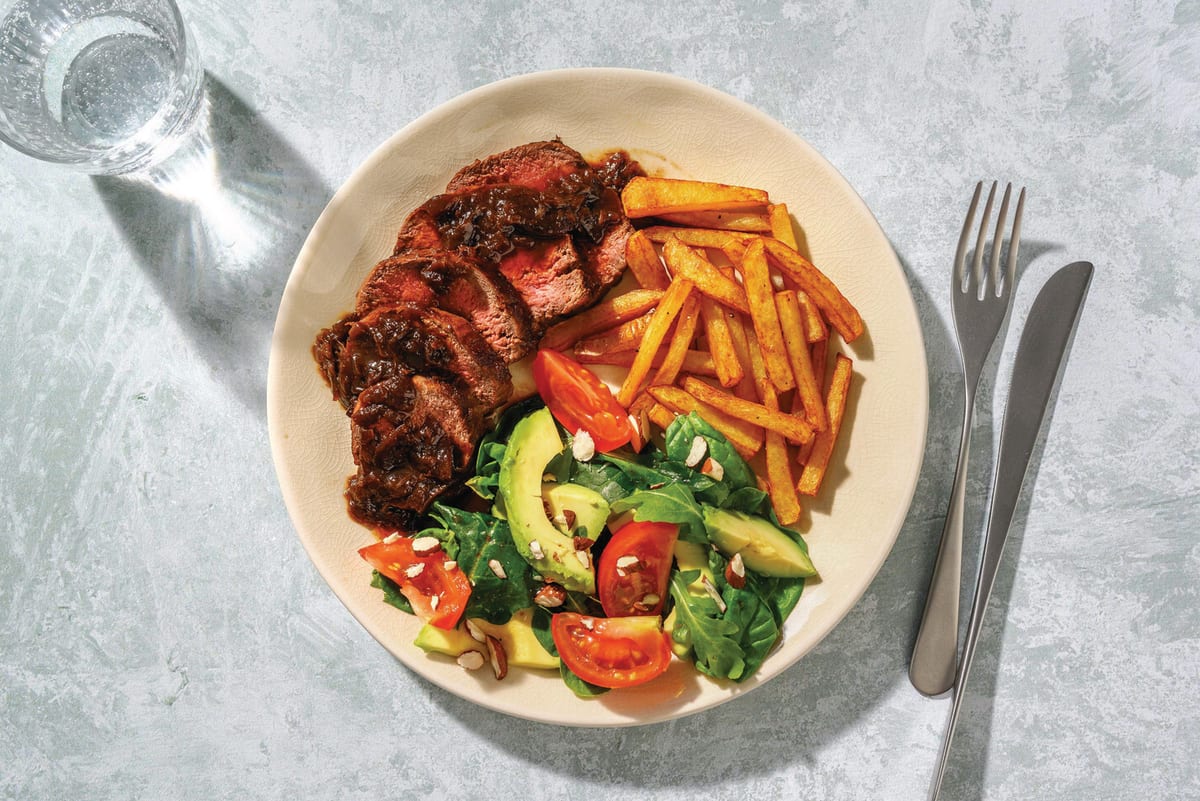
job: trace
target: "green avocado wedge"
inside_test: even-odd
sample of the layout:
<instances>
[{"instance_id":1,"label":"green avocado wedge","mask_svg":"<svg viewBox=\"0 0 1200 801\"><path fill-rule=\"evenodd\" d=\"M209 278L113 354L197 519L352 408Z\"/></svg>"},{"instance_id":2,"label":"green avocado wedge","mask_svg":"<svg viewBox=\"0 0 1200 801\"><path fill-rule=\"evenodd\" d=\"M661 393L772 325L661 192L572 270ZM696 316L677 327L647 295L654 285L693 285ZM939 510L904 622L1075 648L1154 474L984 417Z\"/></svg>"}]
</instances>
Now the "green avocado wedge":
<instances>
[{"instance_id":1,"label":"green avocado wedge","mask_svg":"<svg viewBox=\"0 0 1200 801\"><path fill-rule=\"evenodd\" d=\"M735 511L704 506L704 520L710 541L728 558L739 553L746 567L761 575L771 577L810 577L818 574L803 544L765 519Z\"/></svg>"},{"instance_id":2,"label":"green avocado wedge","mask_svg":"<svg viewBox=\"0 0 1200 801\"><path fill-rule=\"evenodd\" d=\"M549 409L543 408L520 420L514 428L500 463L498 489L504 500L504 507L514 543L521 556L541 575L562 585L564 589L594 595L597 590L590 551L576 551L573 538L556 528L547 517L542 492L543 478L548 462L562 452L564 445Z\"/></svg>"}]
</instances>

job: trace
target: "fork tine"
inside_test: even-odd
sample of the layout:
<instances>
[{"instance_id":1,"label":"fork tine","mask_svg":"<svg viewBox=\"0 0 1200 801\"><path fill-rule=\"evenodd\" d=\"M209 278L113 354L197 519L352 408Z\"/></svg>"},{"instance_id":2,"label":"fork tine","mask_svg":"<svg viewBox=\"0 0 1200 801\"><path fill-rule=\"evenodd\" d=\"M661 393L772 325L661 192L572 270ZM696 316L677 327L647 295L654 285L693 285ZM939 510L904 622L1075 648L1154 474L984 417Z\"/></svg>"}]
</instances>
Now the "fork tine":
<instances>
[{"instance_id":1,"label":"fork tine","mask_svg":"<svg viewBox=\"0 0 1200 801\"><path fill-rule=\"evenodd\" d=\"M1025 199L1025 190L1023 186L1019 192L1010 242L1005 279L1004 291L1011 291L1015 284L1015 272L1017 264L1017 256L1020 242L1021 224Z\"/></svg>"},{"instance_id":2,"label":"fork tine","mask_svg":"<svg viewBox=\"0 0 1200 801\"><path fill-rule=\"evenodd\" d=\"M995 228L992 243L992 249L990 265L990 274L992 285L992 291L995 297L1000 297L1003 289L1000 279L1000 257L1002 248L1004 231L1009 207L1011 192L1011 182L1005 188Z\"/></svg>"},{"instance_id":3,"label":"fork tine","mask_svg":"<svg viewBox=\"0 0 1200 801\"><path fill-rule=\"evenodd\" d=\"M956 251L954 265L954 279L956 291L961 292L965 290L965 277L964 273L965 255L974 218L982 188L982 180L976 186L963 226Z\"/></svg>"},{"instance_id":4,"label":"fork tine","mask_svg":"<svg viewBox=\"0 0 1200 801\"><path fill-rule=\"evenodd\" d=\"M980 290L983 284L982 262L984 245L985 246L988 224L993 205L998 182L993 181L985 206L979 229L971 274L975 281L976 297L980 297Z\"/></svg>"}]
</instances>

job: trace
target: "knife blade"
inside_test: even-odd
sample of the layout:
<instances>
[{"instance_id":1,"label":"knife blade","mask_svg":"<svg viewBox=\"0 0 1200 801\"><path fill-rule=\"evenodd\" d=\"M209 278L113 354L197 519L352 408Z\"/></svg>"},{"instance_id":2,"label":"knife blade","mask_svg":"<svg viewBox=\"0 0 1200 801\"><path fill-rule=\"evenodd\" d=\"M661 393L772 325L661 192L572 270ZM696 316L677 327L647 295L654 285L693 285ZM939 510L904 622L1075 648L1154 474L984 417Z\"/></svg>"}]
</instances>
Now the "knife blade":
<instances>
[{"instance_id":1,"label":"knife blade","mask_svg":"<svg viewBox=\"0 0 1200 801\"><path fill-rule=\"evenodd\" d=\"M1075 262L1060 269L1047 280L1034 302L1022 333L1010 382L977 583L966 637L956 676L951 712L929 798L936 799L941 785L966 683L988 603L1026 471L1059 374L1066 357L1094 269L1090 262Z\"/></svg>"}]
</instances>

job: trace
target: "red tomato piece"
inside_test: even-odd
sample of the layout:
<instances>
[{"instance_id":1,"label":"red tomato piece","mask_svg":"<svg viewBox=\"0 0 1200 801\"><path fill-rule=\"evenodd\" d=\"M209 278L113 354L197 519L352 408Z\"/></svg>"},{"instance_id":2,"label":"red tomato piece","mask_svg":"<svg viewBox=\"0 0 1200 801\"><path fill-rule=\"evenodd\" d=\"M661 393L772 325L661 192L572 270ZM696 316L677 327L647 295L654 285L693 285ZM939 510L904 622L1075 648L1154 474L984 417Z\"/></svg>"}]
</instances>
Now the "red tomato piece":
<instances>
[{"instance_id":1,"label":"red tomato piece","mask_svg":"<svg viewBox=\"0 0 1200 801\"><path fill-rule=\"evenodd\" d=\"M613 450L630 441L633 431L628 414L607 386L589 369L559 352L543 349L537 353L532 366L533 376L538 392L556 420L572 433L582 429L591 436L598 451L605 452Z\"/></svg>"},{"instance_id":2,"label":"red tomato piece","mask_svg":"<svg viewBox=\"0 0 1200 801\"><path fill-rule=\"evenodd\" d=\"M447 569L448 556L439 548L428 554L420 555L414 551L412 536L396 536L387 538L359 550L360 556L382 574L397 584L412 606L417 616L438 628L451 629L456 626L464 611L473 587L463 571L455 565Z\"/></svg>"},{"instance_id":3,"label":"red tomato piece","mask_svg":"<svg viewBox=\"0 0 1200 801\"><path fill-rule=\"evenodd\" d=\"M669 636L662 628L662 619L657 616L644 616L613 618L592 617L571 612L562 612L553 616L551 632L561 659L568 668L585 681L607 688L630 687L650 681L667 670L671 657Z\"/></svg>"},{"instance_id":4,"label":"red tomato piece","mask_svg":"<svg viewBox=\"0 0 1200 801\"><path fill-rule=\"evenodd\" d=\"M655 615L661 612L667 593L667 585L679 526L670 523L633 521L623 526L615 532L601 554L597 568L597 582L600 601L607 616L612 617L635 615Z\"/></svg>"}]
</instances>

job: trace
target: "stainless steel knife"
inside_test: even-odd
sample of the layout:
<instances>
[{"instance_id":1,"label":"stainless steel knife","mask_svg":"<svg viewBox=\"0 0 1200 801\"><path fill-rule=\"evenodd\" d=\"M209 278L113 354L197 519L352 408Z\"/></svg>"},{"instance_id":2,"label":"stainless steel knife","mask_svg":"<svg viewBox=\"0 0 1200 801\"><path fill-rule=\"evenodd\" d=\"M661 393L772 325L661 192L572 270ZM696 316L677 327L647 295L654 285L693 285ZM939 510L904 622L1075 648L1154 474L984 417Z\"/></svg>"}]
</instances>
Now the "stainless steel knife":
<instances>
[{"instance_id":1,"label":"stainless steel knife","mask_svg":"<svg viewBox=\"0 0 1200 801\"><path fill-rule=\"evenodd\" d=\"M950 715L929 797L933 801L940 789L970 667L978 643L981 626L1029 461L1062 365L1065 359L1093 272L1093 265L1087 262L1075 262L1059 270L1048 279L1035 300L1025 324L1016 355L1007 401L977 584L962 655L958 666Z\"/></svg>"}]
</instances>

